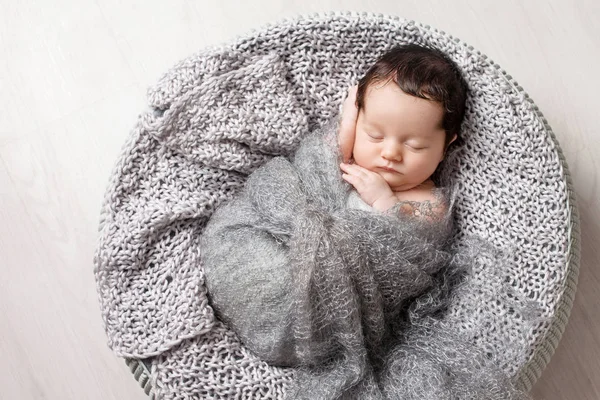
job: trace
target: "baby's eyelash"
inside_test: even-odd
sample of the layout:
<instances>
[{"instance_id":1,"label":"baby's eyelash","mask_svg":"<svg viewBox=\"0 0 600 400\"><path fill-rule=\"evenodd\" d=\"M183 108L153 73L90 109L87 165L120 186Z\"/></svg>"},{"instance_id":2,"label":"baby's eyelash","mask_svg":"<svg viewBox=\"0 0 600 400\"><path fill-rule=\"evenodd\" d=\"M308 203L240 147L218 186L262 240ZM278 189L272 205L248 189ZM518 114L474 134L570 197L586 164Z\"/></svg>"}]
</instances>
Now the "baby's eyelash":
<instances>
[{"instance_id":1,"label":"baby's eyelash","mask_svg":"<svg viewBox=\"0 0 600 400\"><path fill-rule=\"evenodd\" d=\"M383 139L383 137L379 135L375 135L370 133L367 133L368 136L373 139L379 140Z\"/></svg>"}]
</instances>

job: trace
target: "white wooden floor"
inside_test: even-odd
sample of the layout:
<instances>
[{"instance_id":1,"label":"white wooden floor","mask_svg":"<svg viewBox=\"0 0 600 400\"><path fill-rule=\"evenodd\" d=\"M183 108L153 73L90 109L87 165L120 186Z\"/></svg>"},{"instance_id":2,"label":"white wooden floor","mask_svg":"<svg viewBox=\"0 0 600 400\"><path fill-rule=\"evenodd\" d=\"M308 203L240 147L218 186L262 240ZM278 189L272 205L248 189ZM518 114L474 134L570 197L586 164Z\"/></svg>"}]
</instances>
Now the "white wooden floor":
<instances>
[{"instance_id":1,"label":"white wooden floor","mask_svg":"<svg viewBox=\"0 0 600 400\"><path fill-rule=\"evenodd\" d=\"M599 115L600 105L600 2L596 0L523 1L329 0L258 0L245 2L197 0L0 0L0 295L0 399L145 399L123 362L109 352L101 325L92 270L99 208L108 176L119 150L144 103L145 90L172 64L206 45L219 43L280 18L317 11L356 10L393 14L423 22L452 34L487 54L515 77L541 108L559 138L573 175L581 211L583 253L579 289L569 326L553 360L533 391L535 400L573 399L600 400L600 245L599 157L600 153Z\"/></svg>"}]
</instances>

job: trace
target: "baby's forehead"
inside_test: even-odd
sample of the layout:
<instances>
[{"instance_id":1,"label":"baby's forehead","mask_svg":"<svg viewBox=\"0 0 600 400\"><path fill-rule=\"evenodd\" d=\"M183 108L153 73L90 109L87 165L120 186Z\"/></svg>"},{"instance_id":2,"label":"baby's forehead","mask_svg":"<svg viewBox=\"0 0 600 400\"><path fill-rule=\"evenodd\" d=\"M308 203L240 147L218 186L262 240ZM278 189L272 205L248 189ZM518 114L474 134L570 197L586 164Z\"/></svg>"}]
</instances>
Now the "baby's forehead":
<instances>
[{"instance_id":1,"label":"baby's forehead","mask_svg":"<svg viewBox=\"0 0 600 400\"><path fill-rule=\"evenodd\" d=\"M391 102L387 102L371 103L369 108L365 102L365 106L361 113L361 123L374 129L391 133L401 133L405 134L409 132L418 136L422 136L433 135L443 129L443 112L440 108L429 105L408 107Z\"/></svg>"}]
</instances>

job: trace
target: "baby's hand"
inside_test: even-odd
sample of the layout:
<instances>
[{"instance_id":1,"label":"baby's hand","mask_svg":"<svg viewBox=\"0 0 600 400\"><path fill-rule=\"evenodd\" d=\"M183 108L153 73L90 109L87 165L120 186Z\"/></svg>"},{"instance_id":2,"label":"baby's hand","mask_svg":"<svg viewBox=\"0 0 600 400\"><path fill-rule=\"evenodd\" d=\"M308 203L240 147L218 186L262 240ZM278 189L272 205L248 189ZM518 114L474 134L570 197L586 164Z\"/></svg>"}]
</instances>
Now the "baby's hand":
<instances>
[{"instance_id":1,"label":"baby's hand","mask_svg":"<svg viewBox=\"0 0 600 400\"><path fill-rule=\"evenodd\" d=\"M355 164L347 164L343 163L339 165L343 172L342 178L349 183L356 189L363 200L376 209L381 211L385 211L394 205L398 201L391 189L383 177L375 172L366 169Z\"/></svg>"}]
</instances>

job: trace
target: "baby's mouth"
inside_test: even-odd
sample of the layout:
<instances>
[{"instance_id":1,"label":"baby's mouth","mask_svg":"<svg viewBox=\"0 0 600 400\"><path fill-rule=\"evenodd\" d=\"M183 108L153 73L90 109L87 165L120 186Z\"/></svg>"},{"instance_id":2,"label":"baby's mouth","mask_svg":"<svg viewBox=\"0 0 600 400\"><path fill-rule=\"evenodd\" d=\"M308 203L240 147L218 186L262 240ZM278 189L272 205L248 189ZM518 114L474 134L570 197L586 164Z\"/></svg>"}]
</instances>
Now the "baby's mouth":
<instances>
[{"instance_id":1,"label":"baby's mouth","mask_svg":"<svg viewBox=\"0 0 600 400\"><path fill-rule=\"evenodd\" d=\"M388 167L378 167L379 169L389 172L395 173L399 173L398 171L392 168Z\"/></svg>"}]
</instances>

